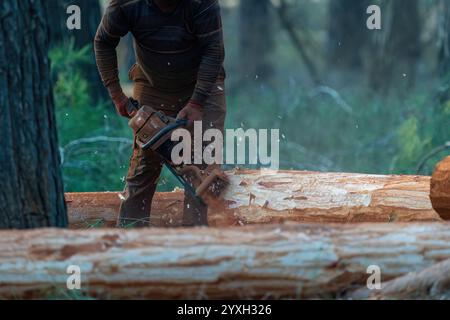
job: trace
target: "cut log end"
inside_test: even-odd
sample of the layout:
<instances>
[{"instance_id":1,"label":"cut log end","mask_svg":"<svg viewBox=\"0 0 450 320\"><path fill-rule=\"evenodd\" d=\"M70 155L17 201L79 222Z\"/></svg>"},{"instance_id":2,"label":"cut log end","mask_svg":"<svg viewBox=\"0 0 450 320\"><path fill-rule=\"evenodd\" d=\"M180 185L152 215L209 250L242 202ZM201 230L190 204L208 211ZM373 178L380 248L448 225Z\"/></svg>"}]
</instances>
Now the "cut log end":
<instances>
[{"instance_id":1,"label":"cut log end","mask_svg":"<svg viewBox=\"0 0 450 320\"><path fill-rule=\"evenodd\" d=\"M432 176L431 180L430 197L432 205L435 211L439 214L442 219L446 220L450 220L450 156L439 163L437 165Z\"/></svg>"}]
</instances>

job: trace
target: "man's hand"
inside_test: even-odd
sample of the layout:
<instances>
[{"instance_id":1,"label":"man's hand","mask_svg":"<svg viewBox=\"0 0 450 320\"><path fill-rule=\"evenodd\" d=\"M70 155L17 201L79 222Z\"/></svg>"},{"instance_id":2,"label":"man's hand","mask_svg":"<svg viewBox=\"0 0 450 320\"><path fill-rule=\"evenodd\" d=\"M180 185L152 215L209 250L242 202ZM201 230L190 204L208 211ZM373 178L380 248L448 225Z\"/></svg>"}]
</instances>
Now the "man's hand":
<instances>
[{"instance_id":1,"label":"man's hand","mask_svg":"<svg viewBox=\"0 0 450 320\"><path fill-rule=\"evenodd\" d=\"M203 111L201 106L193 102L189 102L179 113L177 117L177 119L185 119L189 121L189 126L190 126L196 121L201 121L203 117Z\"/></svg>"},{"instance_id":2,"label":"man's hand","mask_svg":"<svg viewBox=\"0 0 450 320\"><path fill-rule=\"evenodd\" d=\"M112 99L118 113L120 115L127 118L131 118L128 112L128 107L130 103L131 103L129 99L123 92L119 92L119 93L112 95Z\"/></svg>"}]
</instances>

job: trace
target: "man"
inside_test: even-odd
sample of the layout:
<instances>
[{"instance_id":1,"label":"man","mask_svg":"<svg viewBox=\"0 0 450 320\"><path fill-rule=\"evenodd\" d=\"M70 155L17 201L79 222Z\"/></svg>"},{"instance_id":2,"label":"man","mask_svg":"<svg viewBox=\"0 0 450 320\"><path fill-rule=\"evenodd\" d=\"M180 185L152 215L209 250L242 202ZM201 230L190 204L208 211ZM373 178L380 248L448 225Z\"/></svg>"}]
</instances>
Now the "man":
<instances>
[{"instance_id":1,"label":"man","mask_svg":"<svg viewBox=\"0 0 450 320\"><path fill-rule=\"evenodd\" d=\"M106 10L95 39L95 50L98 69L119 114L129 118L127 107L129 100L123 92L119 81L116 48L121 38L131 31L134 38L137 62L130 71L129 76L134 83L133 97L142 105L147 105L162 111L169 116L187 119L191 122L202 121L204 130L215 128L223 131L226 111L224 87L225 72L223 67L224 51L221 16L218 0L112 0ZM151 151L142 151L135 143L128 174L126 186L118 220L118 227L132 226L141 227L148 226L152 199L154 195L162 167L161 159ZM207 207L186 192L185 196L183 226L207 225Z\"/></svg>"}]
</instances>

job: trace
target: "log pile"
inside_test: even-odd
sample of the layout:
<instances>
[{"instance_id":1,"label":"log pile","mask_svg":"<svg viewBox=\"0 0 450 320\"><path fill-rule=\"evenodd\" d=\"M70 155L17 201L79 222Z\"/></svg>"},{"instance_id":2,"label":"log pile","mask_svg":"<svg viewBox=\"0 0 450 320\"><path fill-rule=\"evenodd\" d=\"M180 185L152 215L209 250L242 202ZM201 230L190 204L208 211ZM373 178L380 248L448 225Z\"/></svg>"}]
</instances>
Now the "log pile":
<instances>
[{"instance_id":1,"label":"log pile","mask_svg":"<svg viewBox=\"0 0 450 320\"><path fill-rule=\"evenodd\" d=\"M313 223L399 222L440 221L439 217L433 209L430 200L430 178L418 176L387 176L341 173L321 173L313 172L281 171L276 174L262 171L233 171L228 174L231 182L231 186L225 196L225 201L209 212L209 225L215 227L238 226L252 224L280 223L289 221ZM77 228L99 223L105 226L114 226L120 204L120 193L92 193L88 194L66 194L71 226ZM178 192L156 194L151 220L152 225L156 227L178 227L181 223L183 204L183 192Z\"/></svg>"},{"instance_id":2,"label":"log pile","mask_svg":"<svg viewBox=\"0 0 450 320\"><path fill-rule=\"evenodd\" d=\"M179 229L182 215L183 195L181 191L156 194L150 223L157 228L134 230L122 230L110 228L114 226L121 199L120 193L87 193L66 195L72 230L2 231L0 238L0 298L40 298L53 297L67 291L68 266L80 266L82 294L96 298L133 299L181 299L292 298L296 299L343 298L359 299L450 298L450 223L445 223L432 207L433 190L441 190L440 199L446 196L434 174L430 192L430 177L412 176L389 176L354 174L281 171L274 175L269 172L239 170L228 173L231 185L224 198L208 215L211 228ZM369 268L374 266L380 269L382 285L381 290L368 290Z\"/></svg>"},{"instance_id":3,"label":"log pile","mask_svg":"<svg viewBox=\"0 0 450 320\"><path fill-rule=\"evenodd\" d=\"M422 223L418 224L296 224L253 226L220 229L208 228L191 229L103 230L76 231L44 230L18 232L12 231L1 232L0 243L0 298L26 297L31 298L42 297L51 292L64 290L68 276L67 267L74 264L80 267L82 286L85 294L95 298L139 299L284 298L334 298L343 296L350 290L365 287L368 276L367 268L372 265L380 266L383 282L427 268L448 258L450 251L450 224L440 223Z\"/></svg>"}]
</instances>

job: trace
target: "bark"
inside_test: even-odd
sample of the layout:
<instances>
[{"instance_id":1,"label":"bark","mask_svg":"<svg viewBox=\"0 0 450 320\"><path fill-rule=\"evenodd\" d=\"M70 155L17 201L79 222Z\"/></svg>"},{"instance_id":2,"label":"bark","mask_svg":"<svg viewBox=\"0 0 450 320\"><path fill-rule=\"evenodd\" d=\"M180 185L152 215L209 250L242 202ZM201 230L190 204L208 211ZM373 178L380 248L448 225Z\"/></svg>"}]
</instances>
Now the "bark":
<instances>
[{"instance_id":1,"label":"bark","mask_svg":"<svg viewBox=\"0 0 450 320\"><path fill-rule=\"evenodd\" d=\"M447 157L437 165L433 174L431 181L430 200L431 198L432 205L436 212L445 220L450 220L450 157Z\"/></svg>"},{"instance_id":2,"label":"bark","mask_svg":"<svg viewBox=\"0 0 450 320\"><path fill-rule=\"evenodd\" d=\"M362 299L409 299L423 299L446 300L450 299L450 260L446 260L423 270L423 271L411 273L390 281L383 285L381 290L370 291L368 290L358 290L350 296L353 298Z\"/></svg>"},{"instance_id":3,"label":"bark","mask_svg":"<svg viewBox=\"0 0 450 320\"><path fill-rule=\"evenodd\" d=\"M386 176L340 173L327 173L288 171L280 171L274 174L262 171L238 171L228 172L231 184L224 196L224 200L209 211L209 225L217 227L267 223L275 223L287 221L308 222L336 222L340 223L361 222L396 222L419 221L437 221L441 219L432 208L429 197L430 189L430 178L418 176ZM71 223L73 227L86 225L101 219L109 226L114 225L120 201L118 192L109 194L67 194ZM182 193L159 194L154 201L155 208L151 220L153 226L179 226L181 222L183 197Z\"/></svg>"},{"instance_id":4,"label":"bark","mask_svg":"<svg viewBox=\"0 0 450 320\"><path fill-rule=\"evenodd\" d=\"M17 232L5 231L0 234L0 298L45 298L52 290L65 291L68 275L66 271L68 266L75 265L81 268L83 292L91 297L122 299L195 299L260 298L337 298L353 287L365 286L369 276L366 272L369 266L376 265L380 267L383 281L388 281L411 272L422 270L448 258L450 250L450 225L443 223L407 224L312 225L298 224L257 226L220 229L205 228L191 229L171 229L62 231L54 230Z\"/></svg>"},{"instance_id":5,"label":"bark","mask_svg":"<svg viewBox=\"0 0 450 320\"><path fill-rule=\"evenodd\" d=\"M51 26L49 29L49 33L50 41L52 45L56 44L62 41L67 36L68 32L66 23L68 16L66 13L67 6L69 5L66 1L58 0L46 0L45 4L48 16L52 15L54 19L51 19Z\"/></svg>"},{"instance_id":6,"label":"bark","mask_svg":"<svg viewBox=\"0 0 450 320\"><path fill-rule=\"evenodd\" d=\"M29 228L55 226L62 227L67 226L67 218L64 197L54 111L54 105L50 75L50 65L48 57L49 40L48 36L49 28L43 0L1 0L0 5L1 26L0 31L0 105L2 109L0 113L0 166L2 170L0 186L0 228Z\"/></svg>"}]
</instances>

